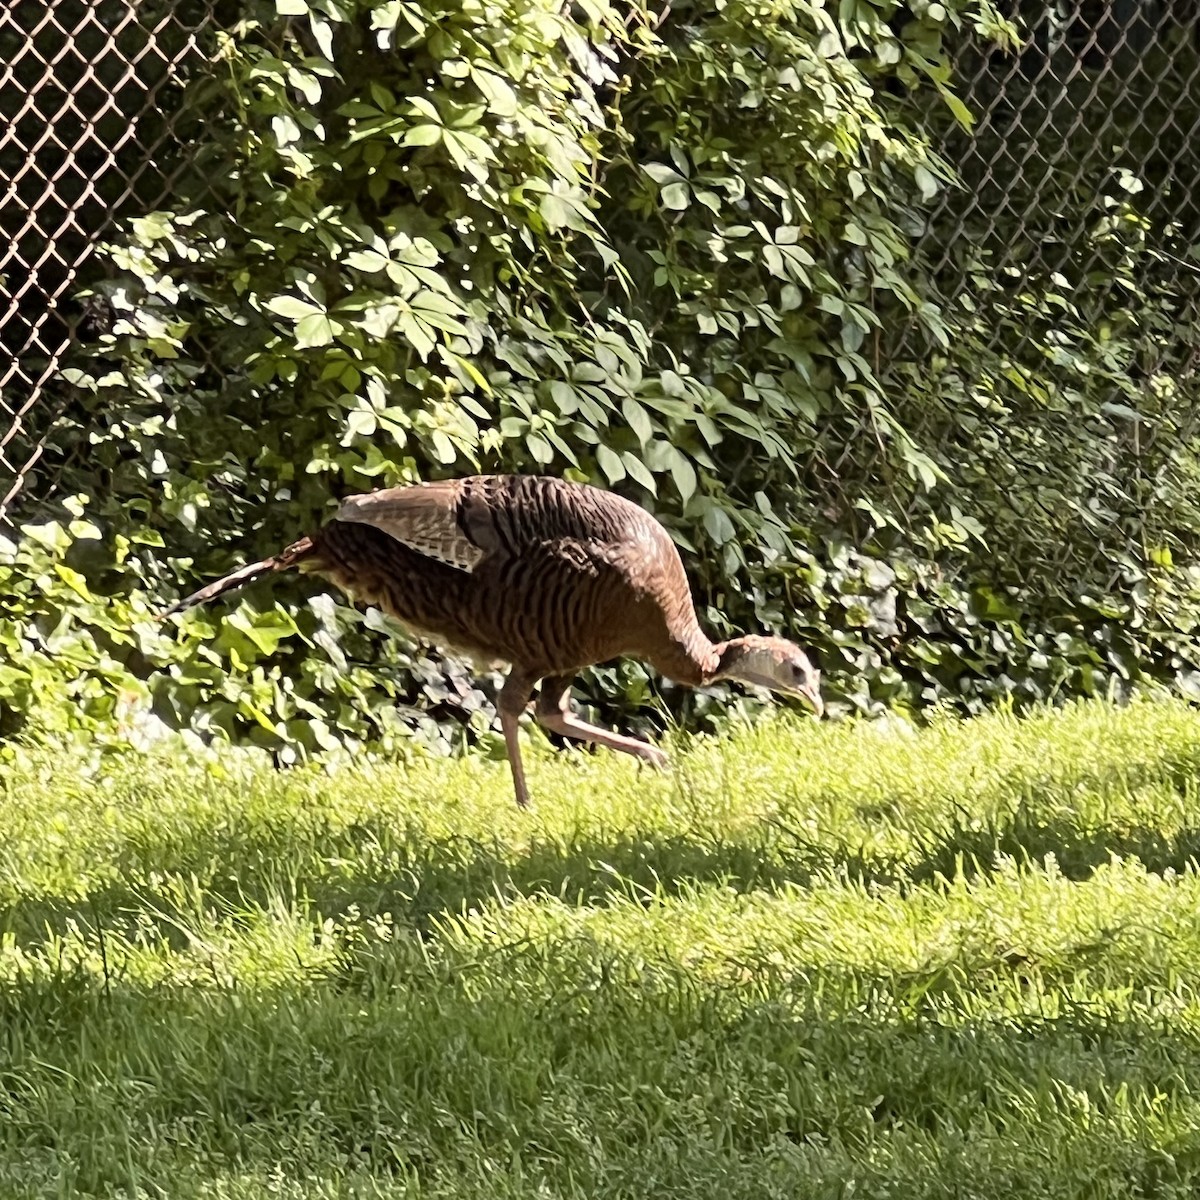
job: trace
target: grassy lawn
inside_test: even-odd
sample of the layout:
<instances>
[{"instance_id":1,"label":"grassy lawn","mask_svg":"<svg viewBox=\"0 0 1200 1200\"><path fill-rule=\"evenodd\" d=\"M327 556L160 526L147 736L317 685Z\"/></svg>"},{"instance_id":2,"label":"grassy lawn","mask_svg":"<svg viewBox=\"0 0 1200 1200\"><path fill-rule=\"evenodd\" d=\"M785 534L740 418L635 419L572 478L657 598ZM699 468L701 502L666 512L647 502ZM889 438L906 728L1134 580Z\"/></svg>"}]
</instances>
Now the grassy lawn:
<instances>
[{"instance_id":1,"label":"grassy lawn","mask_svg":"<svg viewBox=\"0 0 1200 1200\"><path fill-rule=\"evenodd\" d=\"M535 810L518 812L504 763L456 762L274 773L236 758L129 757L85 774L80 762L46 753L0 767L0 1196L587 1198L765 1200L774 1197L1194 1197L1200 1189L1200 880L1191 865L1200 847L1200 713L1167 703L1116 710L1096 703L1020 720L999 716L912 732L782 721L682 749L673 773L657 777L614 755L529 751Z\"/></svg>"}]
</instances>

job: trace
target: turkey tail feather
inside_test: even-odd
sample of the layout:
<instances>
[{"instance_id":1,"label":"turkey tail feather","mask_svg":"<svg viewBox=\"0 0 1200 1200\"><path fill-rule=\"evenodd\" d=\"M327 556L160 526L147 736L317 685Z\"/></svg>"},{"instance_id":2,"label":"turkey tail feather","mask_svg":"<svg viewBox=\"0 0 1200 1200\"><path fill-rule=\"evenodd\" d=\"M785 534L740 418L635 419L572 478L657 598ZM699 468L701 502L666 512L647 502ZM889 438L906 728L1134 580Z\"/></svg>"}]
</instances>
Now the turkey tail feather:
<instances>
[{"instance_id":1,"label":"turkey tail feather","mask_svg":"<svg viewBox=\"0 0 1200 1200\"><path fill-rule=\"evenodd\" d=\"M314 544L311 538L305 537L294 543L278 554L267 559L247 565L228 575L208 584L190 595L176 602L156 615L155 619L160 621L169 616L207 602L229 592L239 588L263 575L276 571L287 570L312 553Z\"/></svg>"}]
</instances>

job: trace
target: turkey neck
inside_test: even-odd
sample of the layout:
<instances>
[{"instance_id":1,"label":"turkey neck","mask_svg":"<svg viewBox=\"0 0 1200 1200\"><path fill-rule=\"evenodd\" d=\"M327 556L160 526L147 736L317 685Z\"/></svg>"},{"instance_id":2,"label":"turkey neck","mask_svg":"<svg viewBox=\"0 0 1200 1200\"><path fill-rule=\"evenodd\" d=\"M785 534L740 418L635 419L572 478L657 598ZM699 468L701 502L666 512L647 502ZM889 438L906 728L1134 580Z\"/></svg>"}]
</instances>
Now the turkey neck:
<instances>
[{"instance_id":1,"label":"turkey neck","mask_svg":"<svg viewBox=\"0 0 1200 1200\"><path fill-rule=\"evenodd\" d=\"M689 601L686 612L681 613L668 625L669 641L665 647L657 647L649 657L651 664L657 671L678 683L693 687L706 686L721 676L723 659L730 643L715 643L704 633L694 609Z\"/></svg>"}]
</instances>

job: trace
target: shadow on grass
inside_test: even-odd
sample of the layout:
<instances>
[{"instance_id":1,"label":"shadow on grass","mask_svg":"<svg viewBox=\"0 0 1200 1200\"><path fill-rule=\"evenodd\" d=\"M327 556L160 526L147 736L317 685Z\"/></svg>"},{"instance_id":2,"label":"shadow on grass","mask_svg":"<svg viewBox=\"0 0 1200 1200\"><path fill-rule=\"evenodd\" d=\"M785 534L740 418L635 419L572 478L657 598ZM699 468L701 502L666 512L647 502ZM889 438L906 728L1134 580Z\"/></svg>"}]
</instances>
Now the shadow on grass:
<instances>
[{"instance_id":1,"label":"shadow on grass","mask_svg":"<svg viewBox=\"0 0 1200 1200\"><path fill-rule=\"evenodd\" d=\"M1052 855L1062 876L1080 882L1114 857L1137 859L1151 873L1182 870L1200 864L1200 826L1188 826L1170 833L1146 825L1134 824L1118 829L1101 826L1081 827L1063 816L1047 817L1035 808L1022 806L1003 823L981 828L967 817L935 836L921 841L921 855L906 868L905 877L916 885L942 879L986 877L994 873L997 859L1004 856L1022 863L1040 863Z\"/></svg>"},{"instance_id":2,"label":"shadow on grass","mask_svg":"<svg viewBox=\"0 0 1200 1200\"><path fill-rule=\"evenodd\" d=\"M648 976L583 946L575 958L517 953L490 963L476 958L430 966L396 946L360 957L323 980L249 992L102 984L81 974L0 986L1 1103L0 1150L72 1165L71 1194L109 1193L137 1176L172 1195L168 1146L204 1165L267 1169L286 1158L290 1175L348 1161L385 1176L417 1171L430 1182L451 1169L528 1173L544 1194L602 1196L646 1193L616 1181L680 1179L680 1196L730 1196L720 1185L733 1165L784 1171L798 1185L825 1153L834 1176L869 1178L872 1145L885 1167L959 1174L926 1195L1049 1195L1047 1171L1067 1185L1079 1170L1123 1184L1161 1166L1159 1123L1186 1116L1192 1101L1189 1080L1200 1077L1200 1038L1184 1029L1079 1009L1059 1019L945 1020L946 1008L907 1002L889 979L827 979L819 1000L783 981L767 1000L736 996L663 971ZM973 1141L1013 1169L1011 1178L979 1176L963 1155ZM1172 1149L1175 1180L1200 1176L1200 1148L1193 1143ZM805 1150L794 1158L763 1153L783 1142ZM930 995L921 980L903 986Z\"/></svg>"},{"instance_id":3,"label":"shadow on grass","mask_svg":"<svg viewBox=\"0 0 1200 1200\"><path fill-rule=\"evenodd\" d=\"M1051 854L1066 877L1081 881L1114 856L1138 858L1149 871L1181 870L1200 861L1200 824L1168 832L1151 826L1083 824L1060 808L1048 814L1034 800L984 824L964 812L940 828L901 832L891 844L837 844L780 820L770 820L724 841L706 830L626 830L605 838L566 835L521 846L460 836L430 839L418 829L401 829L374 819L321 836L291 841L238 834L198 836L195 843L142 848L139 859L154 861L158 876L197 880L205 895L234 910L260 907L281 898L335 917L353 908L363 914L387 913L424 931L441 915L456 914L500 897L548 895L572 904L602 905L615 895L638 898L674 894L691 885L718 882L744 892L792 884L806 887L817 876L833 875L856 882L902 886L993 873L999 855L1036 863ZM43 942L48 931L62 933L70 923L118 925L136 915L177 914L180 901L168 890L117 883L82 898L46 896L22 899L0 911L0 928L24 945Z\"/></svg>"}]
</instances>

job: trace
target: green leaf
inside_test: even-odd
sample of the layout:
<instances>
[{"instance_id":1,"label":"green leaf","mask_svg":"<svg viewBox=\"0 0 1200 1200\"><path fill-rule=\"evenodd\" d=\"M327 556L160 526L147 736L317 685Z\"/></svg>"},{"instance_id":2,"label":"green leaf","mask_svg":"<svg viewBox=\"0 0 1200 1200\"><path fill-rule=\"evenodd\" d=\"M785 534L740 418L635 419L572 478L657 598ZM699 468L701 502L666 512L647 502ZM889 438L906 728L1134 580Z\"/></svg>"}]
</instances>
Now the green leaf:
<instances>
[{"instance_id":1,"label":"green leaf","mask_svg":"<svg viewBox=\"0 0 1200 1200\"><path fill-rule=\"evenodd\" d=\"M462 308L453 300L433 291L426 291L415 296L411 302L413 312L425 325L451 333L460 334L466 331L460 319L464 314Z\"/></svg>"},{"instance_id":2,"label":"green leaf","mask_svg":"<svg viewBox=\"0 0 1200 1200\"><path fill-rule=\"evenodd\" d=\"M441 119L437 106L427 97L421 95L411 94L408 99L408 108L413 115L423 115L435 123L440 123ZM374 83L371 88L374 90Z\"/></svg>"},{"instance_id":3,"label":"green leaf","mask_svg":"<svg viewBox=\"0 0 1200 1200\"><path fill-rule=\"evenodd\" d=\"M400 321L401 311L398 304L389 303L369 307L352 323L372 338L380 339L388 336Z\"/></svg>"},{"instance_id":4,"label":"green leaf","mask_svg":"<svg viewBox=\"0 0 1200 1200\"><path fill-rule=\"evenodd\" d=\"M277 314L293 321L298 321L311 315L323 313L323 309L318 306L290 295L283 295L266 301L264 307Z\"/></svg>"},{"instance_id":5,"label":"green leaf","mask_svg":"<svg viewBox=\"0 0 1200 1200\"><path fill-rule=\"evenodd\" d=\"M682 180L682 176L674 169L664 164L658 163L642 164L642 170L658 184L663 185Z\"/></svg>"},{"instance_id":6,"label":"green leaf","mask_svg":"<svg viewBox=\"0 0 1200 1200\"><path fill-rule=\"evenodd\" d=\"M437 144L442 138L443 130L440 126L432 124L419 124L408 129L399 143L404 146L431 146Z\"/></svg>"},{"instance_id":7,"label":"green leaf","mask_svg":"<svg viewBox=\"0 0 1200 1200\"><path fill-rule=\"evenodd\" d=\"M817 46L817 54L824 58L841 57L844 53L842 40L836 31L828 31L819 38Z\"/></svg>"},{"instance_id":8,"label":"green leaf","mask_svg":"<svg viewBox=\"0 0 1200 1200\"><path fill-rule=\"evenodd\" d=\"M324 20L315 13L310 13L310 28L324 59L332 61L334 57L332 28L328 21Z\"/></svg>"},{"instance_id":9,"label":"green leaf","mask_svg":"<svg viewBox=\"0 0 1200 1200\"><path fill-rule=\"evenodd\" d=\"M344 259L345 264L351 268L369 273L374 273L386 270L390 262L389 258L375 250L363 250L350 253Z\"/></svg>"},{"instance_id":10,"label":"green leaf","mask_svg":"<svg viewBox=\"0 0 1200 1200\"><path fill-rule=\"evenodd\" d=\"M95 598L88 589L85 576L76 571L61 564L55 564L55 572L58 576L68 587L85 601L93 602Z\"/></svg>"},{"instance_id":11,"label":"green leaf","mask_svg":"<svg viewBox=\"0 0 1200 1200\"><path fill-rule=\"evenodd\" d=\"M437 344L432 330L411 313L400 313L397 324L402 334L406 337L423 361L428 359Z\"/></svg>"},{"instance_id":12,"label":"green leaf","mask_svg":"<svg viewBox=\"0 0 1200 1200\"><path fill-rule=\"evenodd\" d=\"M358 436L369 437L375 433L378 426L378 419L374 412L364 409L357 409L349 413L346 422L347 436L342 443L348 445L353 438Z\"/></svg>"},{"instance_id":13,"label":"green leaf","mask_svg":"<svg viewBox=\"0 0 1200 1200\"><path fill-rule=\"evenodd\" d=\"M327 314L322 312L314 312L302 318L296 325L296 343L298 348L318 347L332 343L334 336L333 324Z\"/></svg>"},{"instance_id":14,"label":"green leaf","mask_svg":"<svg viewBox=\"0 0 1200 1200\"><path fill-rule=\"evenodd\" d=\"M627 451L622 453L621 460L629 475L653 495L657 495L657 485L653 475L644 463L633 453Z\"/></svg>"},{"instance_id":15,"label":"green leaf","mask_svg":"<svg viewBox=\"0 0 1200 1200\"><path fill-rule=\"evenodd\" d=\"M673 456L671 467L671 473L683 505L686 506L695 493L697 485L697 478L695 470L689 459L680 451L672 446Z\"/></svg>"},{"instance_id":16,"label":"green leaf","mask_svg":"<svg viewBox=\"0 0 1200 1200\"><path fill-rule=\"evenodd\" d=\"M273 655L284 638L295 635L298 630L292 618L286 613L277 609L271 612L251 616L242 608L229 615L228 624L242 634L264 655Z\"/></svg>"},{"instance_id":17,"label":"green leaf","mask_svg":"<svg viewBox=\"0 0 1200 1200\"><path fill-rule=\"evenodd\" d=\"M903 48L900 42L892 38L888 38L877 43L875 48L876 60L882 66L892 66L900 62L903 56Z\"/></svg>"},{"instance_id":18,"label":"green leaf","mask_svg":"<svg viewBox=\"0 0 1200 1200\"><path fill-rule=\"evenodd\" d=\"M37 525L31 524L19 526L20 532L26 537L53 552L63 552L70 546L70 538L66 530L59 524L55 522L49 522Z\"/></svg>"},{"instance_id":19,"label":"green leaf","mask_svg":"<svg viewBox=\"0 0 1200 1200\"><path fill-rule=\"evenodd\" d=\"M289 67L288 74L288 80L301 94L310 106L314 106L320 103L322 95L320 80L314 75Z\"/></svg>"},{"instance_id":20,"label":"green leaf","mask_svg":"<svg viewBox=\"0 0 1200 1200\"><path fill-rule=\"evenodd\" d=\"M495 154L483 139L472 133L455 130L446 129L442 131L444 145L455 165L482 181L487 178L487 170L483 164L495 160Z\"/></svg>"},{"instance_id":21,"label":"green leaf","mask_svg":"<svg viewBox=\"0 0 1200 1200\"><path fill-rule=\"evenodd\" d=\"M914 170L914 177L923 200L928 201L936 194L940 186L935 176L923 164L918 164Z\"/></svg>"},{"instance_id":22,"label":"green leaf","mask_svg":"<svg viewBox=\"0 0 1200 1200\"><path fill-rule=\"evenodd\" d=\"M452 465L457 459L458 455L456 447L447 434L440 430L435 430L431 436L431 442L436 460L445 465Z\"/></svg>"},{"instance_id":23,"label":"green leaf","mask_svg":"<svg viewBox=\"0 0 1200 1200\"><path fill-rule=\"evenodd\" d=\"M933 460L927 455L910 447L905 447L902 452L912 474L918 478L926 490L932 490L939 481L946 478L944 474Z\"/></svg>"},{"instance_id":24,"label":"green leaf","mask_svg":"<svg viewBox=\"0 0 1200 1200\"><path fill-rule=\"evenodd\" d=\"M566 416L575 413L579 408L578 399L575 390L572 386L564 381L559 380L551 383L550 388L551 396L560 414Z\"/></svg>"},{"instance_id":25,"label":"green leaf","mask_svg":"<svg viewBox=\"0 0 1200 1200\"><path fill-rule=\"evenodd\" d=\"M627 421L644 449L653 436L653 429L650 417L645 408L635 399L631 397L627 397L622 400L621 407Z\"/></svg>"},{"instance_id":26,"label":"green leaf","mask_svg":"<svg viewBox=\"0 0 1200 1200\"><path fill-rule=\"evenodd\" d=\"M238 711L244 715L250 717L260 726L270 734L275 735L276 731L275 727L263 711L249 700L243 697L238 702ZM231 649L231 659L236 656Z\"/></svg>"},{"instance_id":27,"label":"green leaf","mask_svg":"<svg viewBox=\"0 0 1200 1200\"><path fill-rule=\"evenodd\" d=\"M18 684L26 684L32 677L28 672L12 667L0 664L0 690L7 692Z\"/></svg>"},{"instance_id":28,"label":"green leaf","mask_svg":"<svg viewBox=\"0 0 1200 1200\"><path fill-rule=\"evenodd\" d=\"M299 140L301 136L300 128L292 117L286 113L274 115L271 122L273 134L278 145L285 146Z\"/></svg>"},{"instance_id":29,"label":"green leaf","mask_svg":"<svg viewBox=\"0 0 1200 1200\"><path fill-rule=\"evenodd\" d=\"M669 184L662 189L660 196L663 206L670 210L681 211L688 208L690 197L690 187L683 181Z\"/></svg>"},{"instance_id":30,"label":"green leaf","mask_svg":"<svg viewBox=\"0 0 1200 1200\"><path fill-rule=\"evenodd\" d=\"M621 459L618 455L607 446L602 443L596 448L596 456L598 464L610 483L616 483L625 477L626 471Z\"/></svg>"},{"instance_id":31,"label":"green leaf","mask_svg":"<svg viewBox=\"0 0 1200 1200\"><path fill-rule=\"evenodd\" d=\"M77 540L101 540L102 536L101 531L94 523L80 518L69 522L68 529L71 537ZM142 534L134 534L132 539L142 544L161 546L165 545L160 534L153 530L149 530Z\"/></svg>"},{"instance_id":32,"label":"green leaf","mask_svg":"<svg viewBox=\"0 0 1200 1200\"><path fill-rule=\"evenodd\" d=\"M960 126L966 131L970 131L975 123L975 117L960 98L942 83L935 81L939 94Z\"/></svg>"},{"instance_id":33,"label":"green leaf","mask_svg":"<svg viewBox=\"0 0 1200 1200\"><path fill-rule=\"evenodd\" d=\"M372 28L389 31L395 28L399 20L405 5L402 0L388 0L384 3L376 5L372 10Z\"/></svg>"},{"instance_id":34,"label":"green leaf","mask_svg":"<svg viewBox=\"0 0 1200 1200\"><path fill-rule=\"evenodd\" d=\"M735 528L730 518L723 508L714 501L709 500L705 506L703 514L703 523L706 531L715 544L722 545L732 540L735 535Z\"/></svg>"},{"instance_id":35,"label":"green leaf","mask_svg":"<svg viewBox=\"0 0 1200 1200\"><path fill-rule=\"evenodd\" d=\"M554 231L574 225L578 219L572 207L565 198L557 194L549 192L543 195L539 205L539 211L549 230Z\"/></svg>"},{"instance_id":36,"label":"green leaf","mask_svg":"<svg viewBox=\"0 0 1200 1200\"><path fill-rule=\"evenodd\" d=\"M673 370L667 369L662 371L660 381L664 394L670 397L684 398L688 395L686 386L681 376Z\"/></svg>"},{"instance_id":37,"label":"green leaf","mask_svg":"<svg viewBox=\"0 0 1200 1200\"><path fill-rule=\"evenodd\" d=\"M477 386L486 394L490 394L492 389L487 379L470 360L460 355L447 352L451 360L458 365Z\"/></svg>"},{"instance_id":38,"label":"green leaf","mask_svg":"<svg viewBox=\"0 0 1200 1200\"><path fill-rule=\"evenodd\" d=\"M510 117L517 114L519 107L516 93L506 81L490 71L477 69L471 73L474 81L486 99L491 112L501 117Z\"/></svg>"}]
</instances>

